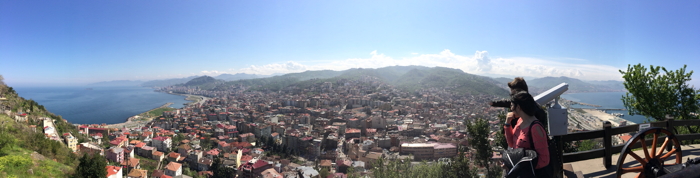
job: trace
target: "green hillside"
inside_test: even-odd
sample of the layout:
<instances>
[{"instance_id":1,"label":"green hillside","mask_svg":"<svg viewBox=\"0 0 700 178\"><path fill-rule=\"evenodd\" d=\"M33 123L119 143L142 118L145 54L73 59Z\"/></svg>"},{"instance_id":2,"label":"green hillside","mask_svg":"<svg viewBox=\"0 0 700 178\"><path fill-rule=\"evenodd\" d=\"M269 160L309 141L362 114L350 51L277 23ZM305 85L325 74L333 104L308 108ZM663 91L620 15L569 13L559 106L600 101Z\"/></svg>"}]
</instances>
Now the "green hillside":
<instances>
[{"instance_id":1,"label":"green hillside","mask_svg":"<svg viewBox=\"0 0 700 178\"><path fill-rule=\"evenodd\" d=\"M398 87L409 91L413 91L424 88L435 87L443 87L459 93L470 94L476 95L477 94L486 94L500 96L504 97L508 96L508 91L502 88L497 85L498 82L490 78L471 74L465 73L458 69L445 68L441 67L436 67L426 70L420 70L416 69L408 72L400 77L395 84Z\"/></svg>"},{"instance_id":2,"label":"green hillside","mask_svg":"<svg viewBox=\"0 0 700 178\"><path fill-rule=\"evenodd\" d=\"M79 162L77 156L62 142L51 140L46 138L43 133L43 123L40 119L44 117L54 119L57 133L71 133L83 143L87 138L79 133L77 127L63 120L61 117L49 112L41 105L31 100L27 100L17 95L13 88L5 86L0 79L0 99L0 111L5 111L0 113L0 177L69 177L74 171ZM17 122L12 118L19 112L26 113L27 122ZM31 129L29 125L36 125L36 132ZM10 115L4 113L9 111Z\"/></svg>"},{"instance_id":3,"label":"green hillside","mask_svg":"<svg viewBox=\"0 0 700 178\"><path fill-rule=\"evenodd\" d=\"M333 71L329 70L317 71L309 71L265 78L251 79L227 82L222 85L217 86L212 90L224 90L232 86L249 86L251 90L274 91L278 91L286 87L307 88L311 86L326 82L335 82L341 80L349 80L358 79L366 77L372 77L382 82L396 86L400 89L411 91L433 87L443 87L452 89L458 93L469 94L485 94L501 96L507 96L508 92L500 86L499 82L490 78L471 74L465 73L460 70L440 67L406 66L392 66L375 69L356 68L343 71Z\"/></svg>"},{"instance_id":4,"label":"green hillside","mask_svg":"<svg viewBox=\"0 0 700 178\"><path fill-rule=\"evenodd\" d=\"M214 89L215 88L219 85L223 83L223 81L221 81L209 76L204 76L200 77L194 78L190 80L183 84L178 85L180 86L197 87L201 89L206 90Z\"/></svg>"}]
</instances>

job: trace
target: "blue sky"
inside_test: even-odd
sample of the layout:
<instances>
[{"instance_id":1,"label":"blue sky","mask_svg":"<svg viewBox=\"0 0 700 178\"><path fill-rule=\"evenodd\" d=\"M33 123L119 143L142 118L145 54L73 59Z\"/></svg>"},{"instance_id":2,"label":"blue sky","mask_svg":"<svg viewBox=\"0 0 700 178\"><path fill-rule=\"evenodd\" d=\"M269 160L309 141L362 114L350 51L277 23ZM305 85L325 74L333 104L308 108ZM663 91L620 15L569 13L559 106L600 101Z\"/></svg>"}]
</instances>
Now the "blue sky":
<instances>
[{"instance_id":1,"label":"blue sky","mask_svg":"<svg viewBox=\"0 0 700 178\"><path fill-rule=\"evenodd\" d=\"M444 66L461 69L465 72L488 76L524 76L528 78L551 76L566 76L587 80L622 80L617 69L626 69L628 64L660 65L674 70L687 64L689 70L700 71L700 1L684 1L671 4L658 1L596 1L574 2L550 1L291 1L165 1L158 0L140 1L67 1L0 1L0 73L9 85L77 85L110 80L147 80L230 73L278 74L322 69L341 70L358 67L371 68L398 65ZM697 79L690 83L700 87Z\"/></svg>"}]
</instances>

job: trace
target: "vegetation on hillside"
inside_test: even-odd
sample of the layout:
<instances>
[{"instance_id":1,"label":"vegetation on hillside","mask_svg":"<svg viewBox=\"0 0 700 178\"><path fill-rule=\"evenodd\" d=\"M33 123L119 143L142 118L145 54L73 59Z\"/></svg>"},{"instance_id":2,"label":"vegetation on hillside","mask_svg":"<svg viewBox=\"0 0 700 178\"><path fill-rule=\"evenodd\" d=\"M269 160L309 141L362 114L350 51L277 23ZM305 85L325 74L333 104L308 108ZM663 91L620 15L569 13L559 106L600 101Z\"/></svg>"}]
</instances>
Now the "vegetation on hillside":
<instances>
[{"instance_id":1,"label":"vegetation on hillside","mask_svg":"<svg viewBox=\"0 0 700 178\"><path fill-rule=\"evenodd\" d=\"M0 110L9 111L10 115L6 113L0 113L0 161L9 161L10 164L3 164L14 166L12 169L5 167L0 170L0 177L29 177L60 177L64 177L73 173L73 169L79 164L78 158L63 142L51 140L46 138L43 133L43 123L42 118L51 118L55 124L57 133L71 133L81 142L86 140L86 137L78 133L78 128L63 120L61 117L49 112L41 105L32 100L27 100L17 95L13 88L6 86L0 79L0 98L6 98L0 104ZM26 114L27 121L23 122L18 122L13 118L20 113ZM23 163L28 155L31 159L33 163L27 166ZM36 132L29 127L31 125L36 125ZM33 170L33 173L28 173L29 168ZM42 170L48 170L43 173Z\"/></svg>"},{"instance_id":2,"label":"vegetation on hillside","mask_svg":"<svg viewBox=\"0 0 700 178\"><path fill-rule=\"evenodd\" d=\"M463 94L486 94L506 97L508 92L500 86L498 82L490 78L465 73L460 70L440 67L435 67L431 68L419 66L392 66L376 69L366 69L360 68L350 69L343 71L332 71L328 70L316 71L309 71L266 78L251 79L228 82L217 86L212 90L223 90L237 86L248 86L250 90L267 91L279 91L286 87L309 88L307 87L327 82L335 83L339 81L346 80L366 79L368 77L387 84L396 86L401 89L411 92L432 87L437 87L448 88L455 92Z\"/></svg>"}]
</instances>

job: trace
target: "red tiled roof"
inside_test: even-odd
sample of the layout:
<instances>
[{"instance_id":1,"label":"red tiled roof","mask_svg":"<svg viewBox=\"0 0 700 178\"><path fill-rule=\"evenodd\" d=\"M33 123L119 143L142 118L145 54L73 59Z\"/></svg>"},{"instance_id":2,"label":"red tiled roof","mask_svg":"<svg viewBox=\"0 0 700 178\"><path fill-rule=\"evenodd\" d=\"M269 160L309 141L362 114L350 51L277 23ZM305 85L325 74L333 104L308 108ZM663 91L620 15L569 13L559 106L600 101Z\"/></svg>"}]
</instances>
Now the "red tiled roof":
<instances>
[{"instance_id":1,"label":"red tiled roof","mask_svg":"<svg viewBox=\"0 0 700 178\"><path fill-rule=\"evenodd\" d=\"M114 175L118 173L120 171L121 167L115 166L106 166L107 176L108 177L112 175Z\"/></svg>"},{"instance_id":2,"label":"red tiled roof","mask_svg":"<svg viewBox=\"0 0 700 178\"><path fill-rule=\"evenodd\" d=\"M173 171L176 171L181 168L181 164L180 163L170 162L166 167L166 169Z\"/></svg>"}]
</instances>

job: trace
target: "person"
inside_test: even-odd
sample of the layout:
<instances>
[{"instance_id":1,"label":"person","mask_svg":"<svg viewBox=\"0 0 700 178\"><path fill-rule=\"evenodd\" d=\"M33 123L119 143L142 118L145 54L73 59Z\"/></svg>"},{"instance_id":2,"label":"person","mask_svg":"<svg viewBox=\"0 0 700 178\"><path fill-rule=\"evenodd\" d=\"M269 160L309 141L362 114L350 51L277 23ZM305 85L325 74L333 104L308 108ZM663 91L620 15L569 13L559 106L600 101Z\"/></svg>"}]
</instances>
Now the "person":
<instances>
[{"instance_id":1,"label":"person","mask_svg":"<svg viewBox=\"0 0 700 178\"><path fill-rule=\"evenodd\" d=\"M511 97L517 93L521 92L525 92L529 93L528 86L525 80L521 77L517 77L512 81L507 83L507 84L510 89L510 95ZM538 106L536 111L535 114L536 118L538 118L545 128L548 125L546 112L543 109ZM511 106L511 99L503 99L505 100L491 101L489 104L490 106L495 107L503 107L510 108ZM518 120L512 120L512 122L513 123L509 122L511 126L515 126ZM518 118L517 116L514 118Z\"/></svg>"},{"instance_id":2,"label":"person","mask_svg":"<svg viewBox=\"0 0 700 178\"><path fill-rule=\"evenodd\" d=\"M536 165L535 169L539 169L543 168L549 164L550 157L548 145L548 138L545 129L535 116L536 111L539 107L530 94L526 92L518 92L512 98L511 108L512 112L507 113L507 121L504 125L505 135L508 146L515 149L522 148L536 151L537 155ZM516 116L520 117L515 126L511 127L510 124L512 120L517 120Z\"/></svg>"}]
</instances>

